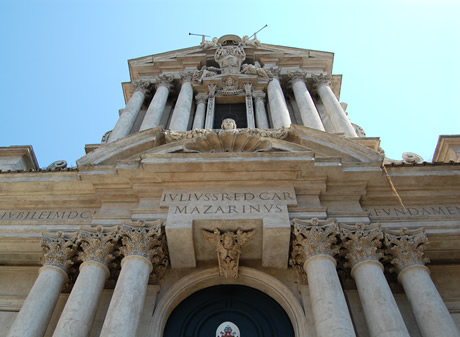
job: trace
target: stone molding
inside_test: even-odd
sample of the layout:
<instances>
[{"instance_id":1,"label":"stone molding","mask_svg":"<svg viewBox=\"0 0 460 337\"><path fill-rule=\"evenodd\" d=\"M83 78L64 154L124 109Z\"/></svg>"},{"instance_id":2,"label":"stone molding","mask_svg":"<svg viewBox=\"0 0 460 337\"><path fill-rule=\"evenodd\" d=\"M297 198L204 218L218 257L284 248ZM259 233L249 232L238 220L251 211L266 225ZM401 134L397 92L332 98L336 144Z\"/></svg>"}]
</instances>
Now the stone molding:
<instances>
[{"instance_id":1,"label":"stone molding","mask_svg":"<svg viewBox=\"0 0 460 337\"><path fill-rule=\"evenodd\" d=\"M202 230L202 234L205 239L217 247L216 249L219 267L219 273L220 277L229 278L237 278L238 276L239 262L242 246L246 244L248 241L252 240L256 233L255 230L244 231L239 228L235 231L228 231L222 232L216 228L213 232L205 230Z\"/></svg>"}]
</instances>

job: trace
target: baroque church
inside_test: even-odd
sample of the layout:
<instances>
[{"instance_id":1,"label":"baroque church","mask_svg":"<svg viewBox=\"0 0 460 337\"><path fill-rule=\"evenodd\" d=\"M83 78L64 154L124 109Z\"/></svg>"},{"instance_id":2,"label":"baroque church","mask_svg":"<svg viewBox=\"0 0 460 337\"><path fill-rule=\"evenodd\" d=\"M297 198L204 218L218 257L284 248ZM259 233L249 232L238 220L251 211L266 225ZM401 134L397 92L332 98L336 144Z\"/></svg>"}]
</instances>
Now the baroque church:
<instances>
[{"instance_id":1,"label":"baroque church","mask_svg":"<svg viewBox=\"0 0 460 337\"><path fill-rule=\"evenodd\" d=\"M460 317L460 136L440 136L432 162L426 162L414 153L404 153L402 160L387 159L377 137L367 137L362 127L354 124L347 115L347 104L339 102L343 75L333 74L333 53L260 43L257 37L229 35L202 41L198 46L129 60L130 81L121 85L126 104L112 130L104 134L100 144L86 144L86 155L77 160L77 167L67 168L65 161L57 161L45 169L40 169L31 146L0 147L0 336L15 337L180 337L459 337Z\"/></svg>"}]
</instances>

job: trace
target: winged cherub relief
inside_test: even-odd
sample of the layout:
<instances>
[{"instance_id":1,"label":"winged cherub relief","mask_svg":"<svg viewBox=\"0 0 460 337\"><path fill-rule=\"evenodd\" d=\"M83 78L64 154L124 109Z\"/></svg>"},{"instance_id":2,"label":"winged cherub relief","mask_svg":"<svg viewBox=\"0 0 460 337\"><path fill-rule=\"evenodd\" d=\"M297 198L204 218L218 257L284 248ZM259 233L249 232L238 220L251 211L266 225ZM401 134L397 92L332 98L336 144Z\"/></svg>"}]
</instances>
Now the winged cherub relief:
<instances>
[{"instance_id":1,"label":"winged cherub relief","mask_svg":"<svg viewBox=\"0 0 460 337\"><path fill-rule=\"evenodd\" d=\"M222 233L217 227L213 232L205 230L202 230L203 237L208 241L215 245L219 264L219 276L226 278L237 278L238 274L239 260L241 252L241 247L253 238L256 232L255 230L244 231L240 229L233 231L227 231Z\"/></svg>"}]
</instances>

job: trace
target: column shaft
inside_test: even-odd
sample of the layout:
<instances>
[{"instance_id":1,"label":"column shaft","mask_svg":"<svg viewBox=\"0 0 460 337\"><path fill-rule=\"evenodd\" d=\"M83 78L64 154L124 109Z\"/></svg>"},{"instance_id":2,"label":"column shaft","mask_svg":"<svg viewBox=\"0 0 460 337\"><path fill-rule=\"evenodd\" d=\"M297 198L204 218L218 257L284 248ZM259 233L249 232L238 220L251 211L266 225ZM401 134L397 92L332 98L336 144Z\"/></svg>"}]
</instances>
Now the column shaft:
<instances>
[{"instance_id":1,"label":"column shaft","mask_svg":"<svg viewBox=\"0 0 460 337\"><path fill-rule=\"evenodd\" d=\"M193 97L193 89L191 84L189 81L185 81L182 85L175 107L173 112L172 117L169 128L175 131L186 131L189 123L191 106Z\"/></svg>"},{"instance_id":2,"label":"column shaft","mask_svg":"<svg viewBox=\"0 0 460 337\"><path fill-rule=\"evenodd\" d=\"M305 261L304 269L307 274L315 325L318 337L333 337L337 336L346 337L354 337L355 333L342 288L336 270L335 261L330 255L317 255Z\"/></svg>"},{"instance_id":3,"label":"column shaft","mask_svg":"<svg viewBox=\"0 0 460 337\"><path fill-rule=\"evenodd\" d=\"M379 262L372 260L368 260L359 263L354 266L352 270L352 275L355 280L363 309L371 337L410 337L398 307L383 273L383 267Z\"/></svg>"},{"instance_id":4,"label":"column shaft","mask_svg":"<svg viewBox=\"0 0 460 337\"><path fill-rule=\"evenodd\" d=\"M65 306L62 313L53 335L53 337L84 337L88 336L94 320L96 312L106 279L109 274L107 267L97 262L91 261L83 263L80 268L80 272Z\"/></svg>"},{"instance_id":5,"label":"column shaft","mask_svg":"<svg viewBox=\"0 0 460 337\"><path fill-rule=\"evenodd\" d=\"M119 118L109 138L109 142L112 142L120 138L124 137L128 135L133 125L142 106L143 102L145 98L145 92L142 90L136 90L133 94L125 108Z\"/></svg>"},{"instance_id":6,"label":"column shaft","mask_svg":"<svg viewBox=\"0 0 460 337\"><path fill-rule=\"evenodd\" d=\"M149 275L152 269L152 265L146 258L139 256L131 255L124 258L122 262L122 267L102 329L100 337L136 337L138 327L147 289Z\"/></svg>"},{"instance_id":7,"label":"column shaft","mask_svg":"<svg viewBox=\"0 0 460 337\"><path fill-rule=\"evenodd\" d=\"M329 85L325 84L320 84L318 88L318 93L325 107L331 121L335 128L339 132L343 132L346 137L358 137L351 123L332 90Z\"/></svg>"},{"instance_id":8,"label":"column shaft","mask_svg":"<svg viewBox=\"0 0 460 337\"><path fill-rule=\"evenodd\" d=\"M460 334L451 315L446 307L433 282L426 267L419 265L413 265L403 270L399 275L399 280L402 284L416 319L419 328L423 337L435 337L439 336L448 337L459 337Z\"/></svg>"},{"instance_id":9,"label":"column shaft","mask_svg":"<svg viewBox=\"0 0 460 337\"><path fill-rule=\"evenodd\" d=\"M160 85L157 89L151 102L146 113L142 123L140 127L140 131L151 128L159 126L162 117L169 93L169 89L164 85Z\"/></svg>"},{"instance_id":10,"label":"column shaft","mask_svg":"<svg viewBox=\"0 0 460 337\"><path fill-rule=\"evenodd\" d=\"M273 125L273 128L290 127L291 121L289 113L279 80L277 78L273 78L269 83L267 90L270 107L270 112Z\"/></svg>"},{"instance_id":11,"label":"column shaft","mask_svg":"<svg viewBox=\"0 0 460 337\"><path fill-rule=\"evenodd\" d=\"M60 293L63 286L67 279L66 273L60 268L46 265L40 269L39 275L28 295L7 336L10 337L43 337L50 320Z\"/></svg>"},{"instance_id":12,"label":"column shaft","mask_svg":"<svg viewBox=\"0 0 460 337\"><path fill-rule=\"evenodd\" d=\"M304 81L302 80L293 80L293 90L295 97L297 105L299 109L303 125L305 126L323 131L325 130L317 110L312 99Z\"/></svg>"}]
</instances>

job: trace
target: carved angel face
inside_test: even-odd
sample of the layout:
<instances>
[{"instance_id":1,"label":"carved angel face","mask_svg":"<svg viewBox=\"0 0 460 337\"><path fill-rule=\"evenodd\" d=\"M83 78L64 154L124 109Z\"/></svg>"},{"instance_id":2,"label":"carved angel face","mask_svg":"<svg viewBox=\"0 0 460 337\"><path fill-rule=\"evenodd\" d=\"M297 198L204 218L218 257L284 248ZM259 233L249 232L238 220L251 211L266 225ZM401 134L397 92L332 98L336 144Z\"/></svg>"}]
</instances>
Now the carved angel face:
<instances>
[{"instance_id":1,"label":"carved angel face","mask_svg":"<svg viewBox=\"0 0 460 337\"><path fill-rule=\"evenodd\" d=\"M228 119L224 119L221 125L221 129L225 130L229 130L236 129L236 123L233 119L227 118Z\"/></svg>"},{"instance_id":2,"label":"carved angel face","mask_svg":"<svg viewBox=\"0 0 460 337\"><path fill-rule=\"evenodd\" d=\"M233 234L231 233L225 233L222 242L222 244L225 249L230 250L234 247L234 241Z\"/></svg>"}]
</instances>

